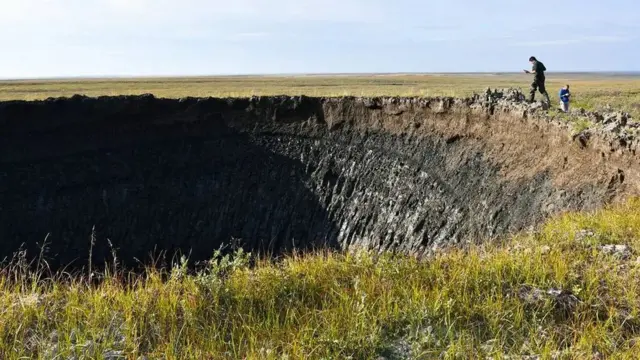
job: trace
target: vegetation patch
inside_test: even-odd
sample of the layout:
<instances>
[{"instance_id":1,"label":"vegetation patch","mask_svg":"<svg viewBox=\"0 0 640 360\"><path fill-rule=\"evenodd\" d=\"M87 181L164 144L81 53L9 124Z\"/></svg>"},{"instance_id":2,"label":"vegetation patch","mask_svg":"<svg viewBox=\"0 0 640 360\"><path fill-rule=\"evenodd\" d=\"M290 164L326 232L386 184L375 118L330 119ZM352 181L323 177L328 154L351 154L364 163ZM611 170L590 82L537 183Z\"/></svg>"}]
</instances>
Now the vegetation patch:
<instances>
[{"instance_id":1,"label":"vegetation patch","mask_svg":"<svg viewBox=\"0 0 640 360\"><path fill-rule=\"evenodd\" d=\"M191 270L185 257L169 268L150 267L141 275L119 269L117 260L102 274L49 274L43 259L35 269L24 261L24 254L19 254L0 271L0 358L7 359L97 358L102 359L136 358L161 359L288 359L501 358L512 356L546 359L633 358L640 350L640 324L639 317L640 263L637 256L640 246L640 199L590 213L567 213L547 222L536 233L518 235L506 240L444 251L434 256L420 259L404 255L358 251L340 254L327 252L289 256L276 261L256 259L240 250L231 255L213 254L212 260Z\"/></svg>"}]
</instances>

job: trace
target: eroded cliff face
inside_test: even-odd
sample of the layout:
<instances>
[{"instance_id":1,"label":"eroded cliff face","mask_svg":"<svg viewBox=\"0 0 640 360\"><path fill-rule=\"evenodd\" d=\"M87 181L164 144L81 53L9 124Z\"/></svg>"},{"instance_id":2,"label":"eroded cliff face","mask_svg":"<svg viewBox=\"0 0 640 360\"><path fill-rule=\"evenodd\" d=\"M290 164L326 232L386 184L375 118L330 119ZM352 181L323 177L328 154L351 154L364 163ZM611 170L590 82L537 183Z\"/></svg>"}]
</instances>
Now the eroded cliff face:
<instances>
[{"instance_id":1,"label":"eroded cliff face","mask_svg":"<svg viewBox=\"0 0 640 360\"><path fill-rule=\"evenodd\" d=\"M504 92L492 92L466 99L257 97L248 99L158 99L151 96L52 99L40 102L0 102L0 256L10 256L23 242L32 254L48 235L50 254L56 264L82 264L88 256L91 230L95 225L97 239L93 261L100 262L108 253L107 238L125 262L148 259L149 253L163 251L171 255L180 250L195 260L206 259L223 243L236 239L249 250L276 253L296 249L357 246L422 253L439 246L484 239L526 229L558 211L589 209L638 193L639 178L635 139L610 132L571 134L569 127ZM624 128L635 124L625 119Z\"/></svg>"}]
</instances>

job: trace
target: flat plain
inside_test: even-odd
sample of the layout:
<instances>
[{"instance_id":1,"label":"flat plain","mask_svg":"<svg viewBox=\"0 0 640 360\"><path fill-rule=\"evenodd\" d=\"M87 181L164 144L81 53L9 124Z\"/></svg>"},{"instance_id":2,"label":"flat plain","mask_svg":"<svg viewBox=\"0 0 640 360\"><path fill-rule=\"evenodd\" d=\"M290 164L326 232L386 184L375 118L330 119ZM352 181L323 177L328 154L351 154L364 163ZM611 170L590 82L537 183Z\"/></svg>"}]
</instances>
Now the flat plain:
<instances>
[{"instance_id":1,"label":"flat plain","mask_svg":"<svg viewBox=\"0 0 640 360\"><path fill-rule=\"evenodd\" d=\"M178 98L190 96L199 97L236 97L276 95L339 96L448 96L465 97L489 87L496 88L516 87L528 92L531 76L524 74L381 74L351 75L240 76L152 78L111 78L44 80L0 80L0 100L30 100L79 94L90 96L113 95L129 95L151 93L158 97ZM547 78L547 87L552 100L557 102L557 93L564 84L570 84L574 97L574 106L595 109L609 104L614 108L628 112L640 118L640 75L634 74L623 75L591 73L548 73Z\"/></svg>"}]
</instances>

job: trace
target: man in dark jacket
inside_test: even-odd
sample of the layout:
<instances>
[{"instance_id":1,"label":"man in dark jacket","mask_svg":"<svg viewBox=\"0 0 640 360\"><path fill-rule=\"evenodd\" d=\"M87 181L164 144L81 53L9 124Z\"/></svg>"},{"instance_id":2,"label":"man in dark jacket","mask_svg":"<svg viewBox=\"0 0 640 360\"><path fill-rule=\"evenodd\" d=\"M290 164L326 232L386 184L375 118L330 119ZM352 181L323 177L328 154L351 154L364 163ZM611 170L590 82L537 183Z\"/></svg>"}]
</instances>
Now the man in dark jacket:
<instances>
[{"instance_id":1,"label":"man in dark jacket","mask_svg":"<svg viewBox=\"0 0 640 360\"><path fill-rule=\"evenodd\" d=\"M546 68L543 63L539 61L533 56L529 57L529 61L532 65L532 71L524 70L525 73L534 75L534 78L530 88L530 97L529 99L532 103L535 99L535 93L537 89L546 99L548 105L550 105L550 99L545 87L545 74Z\"/></svg>"}]
</instances>

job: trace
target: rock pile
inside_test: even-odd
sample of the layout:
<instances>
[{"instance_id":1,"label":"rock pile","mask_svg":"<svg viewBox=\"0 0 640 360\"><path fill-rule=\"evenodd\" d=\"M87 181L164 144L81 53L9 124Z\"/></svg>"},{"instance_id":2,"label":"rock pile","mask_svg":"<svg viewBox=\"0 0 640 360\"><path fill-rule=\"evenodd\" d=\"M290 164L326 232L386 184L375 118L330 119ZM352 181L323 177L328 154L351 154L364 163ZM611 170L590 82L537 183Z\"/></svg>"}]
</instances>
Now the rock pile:
<instances>
[{"instance_id":1,"label":"rock pile","mask_svg":"<svg viewBox=\"0 0 640 360\"><path fill-rule=\"evenodd\" d=\"M573 130L573 124L583 121L588 127L572 133L572 140L580 142L583 147L587 146L590 140L597 138L609 143L612 150L621 149L635 151L640 142L640 122L634 120L629 113L606 108L602 111L591 111L580 108L571 111L568 119L553 115L546 111L549 107L543 102L528 102L525 95L521 90L513 88L501 89L493 89L487 88L482 95L477 93L470 98L473 103L478 104L492 113L498 110L514 112L526 117L533 117Z\"/></svg>"}]
</instances>

